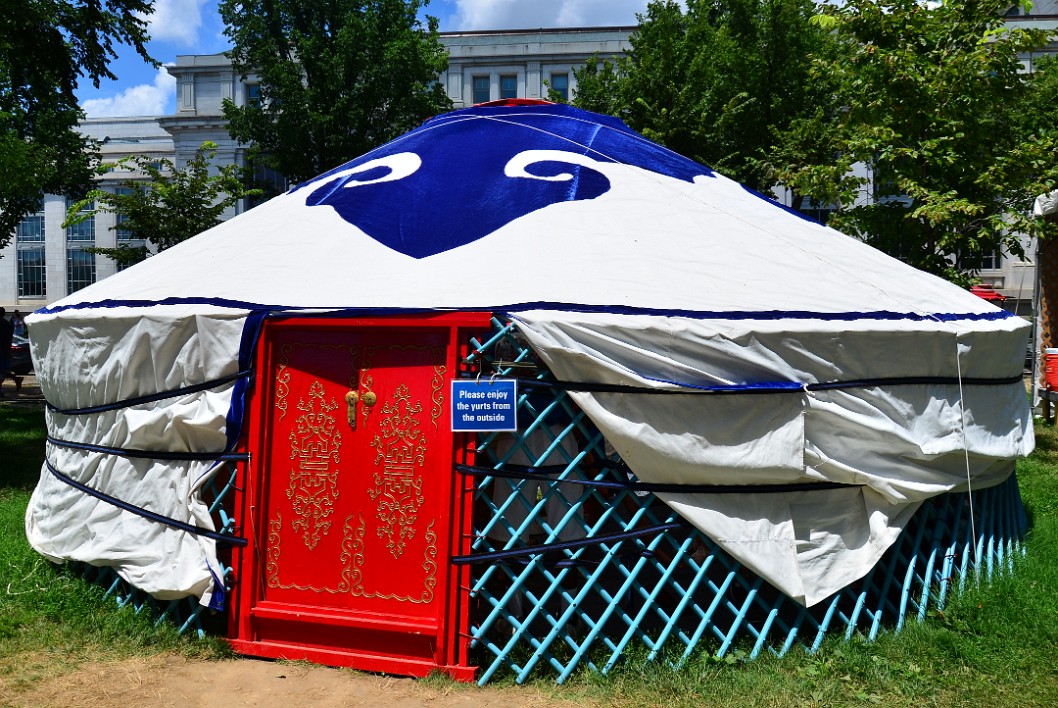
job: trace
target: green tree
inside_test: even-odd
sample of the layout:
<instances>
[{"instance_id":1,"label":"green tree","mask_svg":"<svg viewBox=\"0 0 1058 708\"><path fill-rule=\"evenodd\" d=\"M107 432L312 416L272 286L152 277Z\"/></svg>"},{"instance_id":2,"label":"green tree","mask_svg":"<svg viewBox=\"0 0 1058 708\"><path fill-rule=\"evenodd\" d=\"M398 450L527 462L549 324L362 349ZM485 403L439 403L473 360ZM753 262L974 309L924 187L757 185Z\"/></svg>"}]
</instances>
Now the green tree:
<instances>
[{"instance_id":1,"label":"green tree","mask_svg":"<svg viewBox=\"0 0 1058 708\"><path fill-rule=\"evenodd\" d=\"M232 138L250 146L257 158L294 181L302 181L364 153L420 124L425 118L450 109L452 104L436 79L447 66L447 54L438 37L436 18L428 18L425 28L417 17L427 0L221 0L220 11L234 48L228 53L243 78L254 76L260 83L260 99L242 107L226 101L224 109Z\"/></svg>"},{"instance_id":2,"label":"green tree","mask_svg":"<svg viewBox=\"0 0 1058 708\"><path fill-rule=\"evenodd\" d=\"M118 214L121 220L114 228L127 232L131 239L147 241L159 252L221 223L223 212L241 199L261 195L261 190L245 188L237 166L228 164L218 168L211 166L218 146L208 141L203 143L182 169L177 169L172 161L144 155L132 155L99 167L102 173L120 169L135 172L142 177L123 180L124 193L111 192L100 188L89 191L82 200L70 207L64 227L79 223L102 212ZM131 264L142 260L149 254L146 247L120 246L116 248L85 249L109 257L122 264Z\"/></svg>"},{"instance_id":3,"label":"green tree","mask_svg":"<svg viewBox=\"0 0 1058 708\"><path fill-rule=\"evenodd\" d=\"M840 208L829 223L923 269L966 284L981 257L1000 249L1021 257L1021 237L1045 235L1054 227L1030 216L1033 197L1054 188L1058 172L1054 123L1026 115L1035 83L1046 77L1024 77L1018 55L1045 45L1043 32L1005 28L1002 17L1010 0L946 0L936 5L909 0L847 0L843 4L823 5L817 23L834 33L842 45L841 61L821 57L813 70L836 81L838 111L822 112L789 127L802 141L788 140L774 158L782 178L802 191ZM826 147L813 156L796 152L803 144ZM857 164L868 167L869 171L851 169ZM1053 116L1053 103L1045 111Z\"/></svg>"},{"instance_id":4,"label":"green tree","mask_svg":"<svg viewBox=\"0 0 1058 708\"><path fill-rule=\"evenodd\" d=\"M115 79L109 68L117 44L130 44L145 61L154 64L144 47L148 39L144 17L152 12L154 0L28 0L5 4L0 30L0 176L0 247L8 243L20 219L37 209L45 193L74 195L88 187L99 155L92 142L76 131L82 115L75 94L79 82L86 77L98 87L101 78Z\"/></svg>"},{"instance_id":5,"label":"green tree","mask_svg":"<svg viewBox=\"0 0 1058 708\"><path fill-rule=\"evenodd\" d=\"M825 77L810 77L810 55L833 52L829 33L810 21L817 11L813 0L687 0L685 10L675 0L653 0L630 39L631 51L614 63L590 64L576 73L578 86L574 104L587 109L616 115L647 137L761 191L768 191L777 182L767 158L779 135L793 120L815 110L833 96Z\"/></svg>"}]
</instances>

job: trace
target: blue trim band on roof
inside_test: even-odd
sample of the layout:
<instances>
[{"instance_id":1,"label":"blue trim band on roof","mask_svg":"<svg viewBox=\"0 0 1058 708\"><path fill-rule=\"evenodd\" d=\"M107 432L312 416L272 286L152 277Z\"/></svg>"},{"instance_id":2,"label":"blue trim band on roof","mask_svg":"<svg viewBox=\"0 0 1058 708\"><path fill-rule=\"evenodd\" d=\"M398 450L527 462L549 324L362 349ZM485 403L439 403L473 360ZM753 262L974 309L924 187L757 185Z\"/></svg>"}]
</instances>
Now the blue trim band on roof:
<instances>
[{"instance_id":1,"label":"blue trim band on roof","mask_svg":"<svg viewBox=\"0 0 1058 708\"><path fill-rule=\"evenodd\" d=\"M620 305L593 306L541 301L502 306L494 309L516 316L518 312L540 309L582 313L614 314L669 317L710 320L757 320L772 321L788 319L796 320L849 321L869 320L874 321L939 321L943 322L966 321L988 321L1008 319L1016 316L1003 310L975 313L931 313L897 312L883 310L871 311L818 312L795 310L753 311L702 311L668 308L650 308Z\"/></svg>"},{"instance_id":2,"label":"blue trim band on roof","mask_svg":"<svg viewBox=\"0 0 1058 708\"><path fill-rule=\"evenodd\" d=\"M49 461L45 461L46 466L53 476L70 486L105 502L146 519L197 535L209 538L218 542L239 546L245 546L249 543L246 538L222 534L215 531L168 517L132 504L97 490L73 479L56 469Z\"/></svg>"},{"instance_id":3,"label":"blue trim band on roof","mask_svg":"<svg viewBox=\"0 0 1058 708\"><path fill-rule=\"evenodd\" d=\"M127 458L148 459L172 461L247 461L250 456L245 453L233 453L229 451L219 452L177 452L123 448L76 442L59 439L49 435L45 438L47 442L60 447L104 454Z\"/></svg>"},{"instance_id":4,"label":"blue trim band on roof","mask_svg":"<svg viewBox=\"0 0 1058 708\"><path fill-rule=\"evenodd\" d=\"M670 317L704 320L765 321L792 320L851 321L929 321L949 322L968 321L994 321L1015 318L1014 314L998 308L990 312L936 313L898 312L883 310L872 311L818 312L799 310L720 311L705 311L671 308L654 308L623 305L593 305L543 301L451 307L343 307L271 305L215 298L200 298L188 297L157 300L108 300L78 303L47 309L47 315L68 310L107 309L125 307L131 308L197 304L270 313L283 313L293 315L301 313L325 314L332 316L374 316L437 312L496 312L511 316L530 310L540 310L594 314L607 314Z\"/></svg>"},{"instance_id":5,"label":"blue trim band on roof","mask_svg":"<svg viewBox=\"0 0 1058 708\"><path fill-rule=\"evenodd\" d=\"M69 416L94 414L172 398L187 394L211 389L252 375L252 370L244 370L235 374L204 382L171 390L148 394L104 404L80 408L60 409L48 402L47 407L53 412Z\"/></svg>"},{"instance_id":6,"label":"blue trim band on roof","mask_svg":"<svg viewBox=\"0 0 1058 708\"><path fill-rule=\"evenodd\" d=\"M35 311L41 314L55 314L61 312L73 310L131 308L147 308L161 306L190 305L211 305L225 308L245 310L273 310L296 309L280 305L273 305L222 298L194 297L169 297L158 300L115 300L109 299L97 301L73 303L68 305L46 307Z\"/></svg>"}]
</instances>

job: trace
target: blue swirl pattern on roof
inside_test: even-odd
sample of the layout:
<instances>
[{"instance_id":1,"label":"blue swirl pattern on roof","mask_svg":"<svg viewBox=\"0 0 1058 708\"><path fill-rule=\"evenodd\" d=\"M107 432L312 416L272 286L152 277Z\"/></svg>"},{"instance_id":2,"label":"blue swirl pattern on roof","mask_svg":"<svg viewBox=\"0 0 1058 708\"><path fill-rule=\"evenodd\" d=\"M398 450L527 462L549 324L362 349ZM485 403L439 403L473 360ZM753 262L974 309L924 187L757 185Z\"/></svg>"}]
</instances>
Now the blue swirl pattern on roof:
<instances>
[{"instance_id":1,"label":"blue swirl pattern on roof","mask_svg":"<svg viewBox=\"0 0 1058 708\"><path fill-rule=\"evenodd\" d=\"M642 138L617 119L558 104L486 105L455 111L427 121L423 126L371 152L294 189L313 189L305 204L332 207L339 216L385 246L418 260L477 241L516 219L556 203L594 199L610 190L609 179L590 163L623 163L688 182L701 175L712 176L711 170ZM510 174L509 165L520 155L542 150L569 153L570 159L529 160L521 174Z\"/></svg>"}]
</instances>

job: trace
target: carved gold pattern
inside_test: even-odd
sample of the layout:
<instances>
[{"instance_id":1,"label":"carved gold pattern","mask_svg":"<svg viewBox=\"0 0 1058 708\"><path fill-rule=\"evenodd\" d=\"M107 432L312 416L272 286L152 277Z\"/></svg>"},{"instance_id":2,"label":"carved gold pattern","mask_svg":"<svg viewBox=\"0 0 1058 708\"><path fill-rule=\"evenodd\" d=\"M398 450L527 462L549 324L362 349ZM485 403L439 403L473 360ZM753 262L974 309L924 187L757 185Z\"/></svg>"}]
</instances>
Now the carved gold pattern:
<instances>
[{"instance_id":1,"label":"carved gold pattern","mask_svg":"<svg viewBox=\"0 0 1058 708\"><path fill-rule=\"evenodd\" d=\"M282 520L278 512L275 519L270 520L266 570L266 585L270 588L326 593L334 595L348 593L351 589L351 563L354 544L354 529L351 524L353 516L347 517L343 525L343 534L340 557L342 568L339 584L334 588L323 586L318 587L310 584L284 583L279 579L279 567Z\"/></svg>"},{"instance_id":2,"label":"carved gold pattern","mask_svg":"<svg viewBox=\"0 0 1058 708\"><path fill-rule=\"evenodd\" d=\"M353 514L350 514L344 521L340 556L339 557L342 567L340 579L337 590L338 592L345 593L350 592L353 586L353 581L352 564L355 547L354 529L352 525Z\"/></svg>"},{"instance_id":3,"label":"carved gold pattern","mask_svg":"<svg viewBox=\"0 0 1058 708\"><path fill-rule=\"evenodd\" d=\"M426 603L432 599L437 582L436 576L437 564L436 560L438 551L436 543L437 539L434 528L435 518L428 525L424 536L427 543L424 553L423 569L427 573L424 582L423 602Z\"/></svg>"},{"instance_id":4,"label":"carved gold pattern","mask_svg":"<svg viewBox=\"0 0 1058 708\"><path fill-rule=\"evenodd\" d=\"M420 401L412 405L407 386L400 385L389 403L382 407L381 435L376 435L369 445L376 450L375 466L385 461L382 472L373 473L375 486L367 490L373 501L380 499L375 516L384 523L376 529L379 538L388 537L387 548L397 559L405 552L407 540L414 537L417 516L423 502L423 477L413 475L412 469L425 463L426 441L419 427ZM291 471L287 496L294 501L294 512L300 516L291 524L311 550L329 530L337 492L340 437L330 413L338 407L337 402L326 403L322 385L316 380L310 390L309 401L299 400L297 430L290 433L291 460L298 459L299 469ZM341 570L337 588L282 583L279 577L280 544L282 520L277 510L275 519L270 520L266 566L267 587L338 594L347 592L354 596L427 604L433 600L437 581L437 538L432 519L425 529L422 567L426 574L419 596L372 592L363 587L365 519L357 513L358 525L354 527L352 513L343 522L340 556ZM349 349L359 376L350 377L350 387L367 392L374 390L373 361L378 351L429 350L443 363L445 347L389 345L367 346L285 344L281 349L275 377L275 406L280 412L280 421L287 414L290 377L289 358L293 346ZM435 429L443 410L445 364L435 363L431 384L431 421ZM365 424L373 408L362 406Z\"/></svg>"},{"instance_id":5,"label":"carved gold pattern","mask_svg":"<svg viewBox=\"0 0 1058 708\"><path fill-rule=\"evenodd\" d=\"M278 566L280 555L280 547L282 522L281 515L276 511L276 518L269 521L269 529L267 550L266 573L266 583L268 587L277 588L282 587L278 579Z\"/></svg>"},{"instance_id":6,"label":"carved gold pattern","mask_svg":"<svg viewBox=\"0 0 1058 708\"><path fill-rule=\"evenodd\" d=\"M286 414L288 405L287 401L287 397L289 393L289 383L291 374L288 368L288 358L291 347L285 344L281 351L281 361L278 363L276 375L276 396L275 407L280 410L280 421L284 418Z\"/></svg>"},{"instance_id":7,"label":"carved gold pattern","mask_svg":"<svg viewBox=\"0 0 1058 708\"><path fill-rule=\"evenodd\" d=\"M366 530L366 521L359 515L359 523L353 535L352 546L352 563L348 570L351 581L351 595L366 598L374 598L421 604L429 604L433 599L437 583L436 574L437 566L436 559L438 551L436 541L436 535L433 530L435 520L431 520L426 530L424 537L427 543L424 553L423 568L426 572L421 593L416 597L391 593L382 593L365 590L363 586L364 546L364 538Z\"/></svg>"},{"instance_id":8,"label":"carved gold pattern","mask_svg":"<svg viewBox=\"0 0 1058 708\"><path fill-rule=\"evenodd\" d=\"M431 421L435 429L437 428L437 421L442 412L444 400L444 396L443 392L445 379L446 365L439 364L434 366L434 374L431 382L432 388L431 399L434 404L431 413Z\"/></svg>"},{"instance_id":9,"label":"carved gold pattern","mask_svg":"<svg viewBox=\"0 0 1058 708\"><path fill-rule=\"evenodd\" d=\"M314 549L322 536L327 534L332 522L328 518L334 510L334 500L338 497L339 454L341 435L335 424L335 416L329 414L339 408L335 399L328 403L325 399L325 390L318 379L309 388L309 400L299 399L297 407L303 414L296 419L296 429L291 431L289 437L291 446L290 459L297 461L297 467L291 470L287 496L292 502L294 513L298 516L291 523L293 530L301 532L305 544L310 550Z\"/></svg>"},{"instance_id":10,"label":"carved gold pattern","mask_svg":"<svg viewBox=\"0 0 1058 708\"><path fill-rule=\"evenodd\" d=\"M360 385L365 393L373 393L374 380L370 368L370 363L366 362L360 371ZM366 425L374 406L362 406L362 423Z\"/></svg>"},{"instance_id":11,"label":"carved gold pattern","mask_svg":"<svg viewBox=\"0 0 1058 708\"><path fill-rule=\"evenodd\" d=\"M377 452L374 462L377 468L383 462L381 474L377 469L373 474L375 486L367 490L372 500L378 500L376 518L383 522L376 530L379 538L387 538L387 547L395 559L399 559L406 547L406 540L414 537L418 511L424 501L422 494L423 477L414 475L415 466L423 467L425 461L426 439L419 426L418 416L422 411L422 404L418 401L412 403L407 385L402 383L397 386L390 401L382 407L382 418L379 425L380 434L376 434L370 444Z\"/></svg>"}]
</instances>

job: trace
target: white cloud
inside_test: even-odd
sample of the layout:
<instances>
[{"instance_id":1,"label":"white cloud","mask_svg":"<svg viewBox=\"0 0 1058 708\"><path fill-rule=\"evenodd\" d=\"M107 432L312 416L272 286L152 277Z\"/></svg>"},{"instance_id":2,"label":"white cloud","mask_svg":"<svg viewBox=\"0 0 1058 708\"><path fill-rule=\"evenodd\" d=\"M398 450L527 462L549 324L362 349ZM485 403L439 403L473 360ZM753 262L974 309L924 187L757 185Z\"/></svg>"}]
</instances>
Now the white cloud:
<instances>
[{"instance_id":1,"label":"white cloud","mask_svg":"<svg viewBox=\"0 0 1058 708\"><path fill-rule=\"evenodd\" d=\"M154 12L146 18L149 23L148 31L152 39L189 44L195 44L198 38L198 33L203 23L202 8L209 0L154 0Z\"/></svg>"},{"instance_id":2,"label":"white cloud","mask_svg":"<svg viewBox=\"0 0 1058 708\"><path fill-rule=\"evenodd\" d=\"M457 12L454 18L455 30L523 29L545 27L576 27L636 25L636 13L645 13L648 0L536 0L529 2L522 0L456 0Z\"/></svg>"},{"instance_id":3,"label":"white cloud","mask_svg":"<svg viewBox=\"0 0 1058 708\"><path fill-rule=\"evenodd\" d=\"M82 107L88 117L99 117L152 116L167 114L169 99L175 95L176 80L168 72L165 67L160 67L152 84L142 84L125 89L115 96L109 98L89 99L83 102Z\"/></svg>"}]
</instances>

